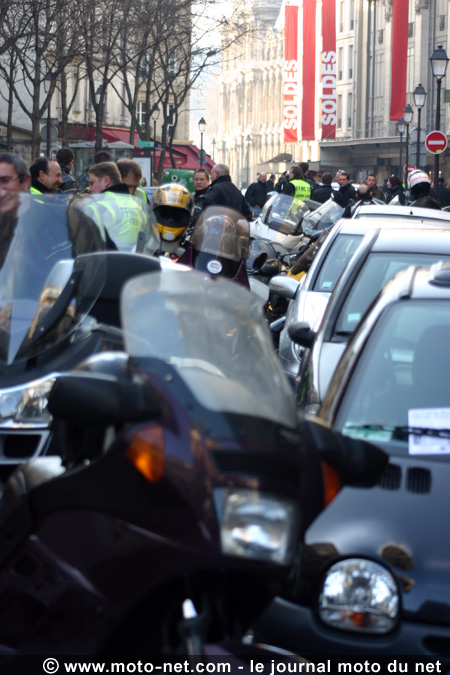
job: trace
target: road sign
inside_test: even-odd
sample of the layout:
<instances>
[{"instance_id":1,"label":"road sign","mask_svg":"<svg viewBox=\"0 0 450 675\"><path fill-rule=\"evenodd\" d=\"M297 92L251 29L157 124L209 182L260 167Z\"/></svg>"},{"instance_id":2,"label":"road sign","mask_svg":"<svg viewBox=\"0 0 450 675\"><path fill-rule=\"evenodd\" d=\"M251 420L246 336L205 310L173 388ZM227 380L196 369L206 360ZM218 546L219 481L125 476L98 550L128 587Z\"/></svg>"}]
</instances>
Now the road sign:
<instances>
[{"instance_id":1,"label":"road sign","mask_svg":"<svg viewBox=\"0 0 450 675\"><path fill-rule=\"evenodd\" d=\"M410 136L410 140L413 144L417 142L418 133L418 129L416 128L411 131ZM420 138L419 142L421 143L425 143L426 137L427 135L425 130L424 129L420 129Z\"/></svg>"},{"instance_id":2,"label":"road sign","mask_svg":"<svg viewBox=\"0 0 450 675\"><path fill-rule=\"evenodd\" d=\"M436 130L429 133L426 139L425 144L427 151L432 154L439 154L446 150L447 144L447 138L445 134L440 131Z\"/></svg>"},{"instance_id":3,"label":"road sign","mask_svg":"<svg viewBox=\"0 0 450 675\"><path fill-rule=\"evenodd\" d=\"M414 165L408 164L408 173L410 173L416 169L416 166ZM406 170L406 163L403 167L403 171L405 174Z\"/></svg>"},{"instance_id":4,"label":"road sign","mask_svg":"<svg viewBox=\"0 0 450 675\"><path fill-rule=\"evenodd\" d=\"M198 159L202 161L203 162L205 162L206 156L206 151L203 149L198 152Z\"/></svg>"},{"instance_id":5,"label":"road sign","mask_svg":"<svg viewBox=\"0 0 450 675\"><path fill-rule=\"evenodd\" d=\"M54 140L58 137L58 132L57 127L51 124L50 127L50 140ZM47 141L47 129L48 125L46 123L41 129L41 137L43 141Z\"/></svg>"},{"instance_id":6,"label":"road sign","mask_svg":"<svg viewBox=\"0 0 450 675\"><path fill-rule=\"evenodd\" d=\"M154 148L155 146L155 145L154 141L145 141L139 140L137 144L138 147L143 148Z\"/></svg>"}]
</instances>

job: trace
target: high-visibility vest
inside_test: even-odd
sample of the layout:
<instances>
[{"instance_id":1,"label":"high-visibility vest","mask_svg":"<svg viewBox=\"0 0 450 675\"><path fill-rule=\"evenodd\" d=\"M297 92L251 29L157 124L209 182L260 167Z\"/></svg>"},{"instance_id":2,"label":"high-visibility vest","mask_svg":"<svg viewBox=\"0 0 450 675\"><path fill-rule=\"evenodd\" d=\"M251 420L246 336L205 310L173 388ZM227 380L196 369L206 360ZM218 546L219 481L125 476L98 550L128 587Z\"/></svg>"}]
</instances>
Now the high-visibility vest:
<instances>
[{"instance_id":1,"label":"high-visibility vest","mask_svg":"<svg viewBox=\"0 0 450 675\"><path fill-rule=\"evenodd\" d=\"M35 194L42 195L43 193L35 187L31 186L29 191L30 191L31 194Z\"/></svg>"},{"instance_id":2,"label":"high-visibility vest","mask_svg":"<svg viewBox=\"0 0 450 675\"><path fill-rule=\"evenodd\" d=\"M311 187L308 182L300 179L294 179L290 181L294 186L295 188L294 200L301 200L303 201L311 198Z\"/></svg>"},{"instance_id":3,"label":"high-visibility vest","mask_svg":"<svg viewBox=\"0 0 450 675\"><path fill-rule=\"evenodd\" d=\"M106 241L105 229L109 236L120 250L131 250L136 243L139 231L144 230L148 227L147 215L143 204L140 199L130 195L105 192L98 201L89 202L83 206L83 211L92 218L99 228L104 241Z\"/></svg>"}]
</instances>

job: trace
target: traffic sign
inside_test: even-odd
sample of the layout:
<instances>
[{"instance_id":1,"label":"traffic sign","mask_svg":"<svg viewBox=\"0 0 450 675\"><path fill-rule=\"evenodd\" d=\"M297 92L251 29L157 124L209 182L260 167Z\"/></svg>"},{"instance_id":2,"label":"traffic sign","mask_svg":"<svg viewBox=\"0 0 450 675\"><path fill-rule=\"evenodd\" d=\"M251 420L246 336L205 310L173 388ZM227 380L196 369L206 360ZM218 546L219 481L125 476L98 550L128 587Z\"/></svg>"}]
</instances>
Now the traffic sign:
<instances>
[{"instance_id":1,"label":"traffic sign","mask_svg":"<svg viewBox=\"0 0 450 675\"><path fill-rule=\"evenodd\" d=\"M439 154L446 150L447 144L447 138L445 134L440 131L436 130L429 133L426 139L425 144L427 151L432 154Z\"/></svg>"},{"instance_id":2,"label":"traffic sign","mask_svg":"<svg viewBox=\"0 0 450 675\"><path fill-rule=\"evenodd\" d=\"M416 166L414 165L408 164L408 173L410 173L416 169ZM403 165L403 173L407 172L406 171L406 165L407 164Z\"/></svg>"},{"instance_id":3,"label":"traffic sign","mask_svg":"<svg viewBox=\"0 0 450 675\"><path fill-rule=\"evenodd\" d=\"M140 140L137 142L137 146L141 148L154 148L155 146L155 145L154 141L144 141Z\"/></svg>"}]
</instances>

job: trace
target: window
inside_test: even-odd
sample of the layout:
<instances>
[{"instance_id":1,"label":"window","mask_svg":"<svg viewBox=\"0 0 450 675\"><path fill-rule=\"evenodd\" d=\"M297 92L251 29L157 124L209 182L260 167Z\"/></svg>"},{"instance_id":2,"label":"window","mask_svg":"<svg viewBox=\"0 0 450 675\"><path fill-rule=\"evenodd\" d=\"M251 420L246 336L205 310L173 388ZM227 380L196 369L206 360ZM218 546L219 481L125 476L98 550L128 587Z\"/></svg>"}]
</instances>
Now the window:
<instances>
[{"instance_id":1,"label":"window","mask_svg":"<svg viewBox=\"0 0 450 675\"><path fill-rule=\"evenodd\" d=\"M350 0L349 22L349 30L354 30L354 20L355 8L355 4L354 0Z\"/></svg>"},{"instance_id":2,"label":"window","mask_svg":"<svg viewBox=\"0 0 450 675\"><path fill-rule=\"evenodd\" d=\"M342 80L343 74L343 49L341 46L338 51L338 80Z\"/></svg>"},{"instance_id":3,"label":"window","mask_svg":"<svg viewBox=\"0 0 450 675\"><path fill-rule=\"evenodd\" d=\"M353 45L350 45L348 51L348 67L349 79L352 79L353 75Z\"/></svg>"},{"instance_id":4,"label":"window","mask_svg":"<svg viewBox=\"0 0 450 675\"><path fill-rule=\"evenodd\" d=\"M352 93L348 91L347 98L347 128L351 129L352 125Z\"/></svg>"},{"instance_id":5,"label":"window","mask_svg":"<svg viewBox=\"0 0 450 675\"><path fill-rule=\"evenodd\" d=\"M137 116L138 122L140 126L144 126L145 124L146 114L145 101L138 101L137 112Z\"/></svg>"},{"instance_id":6,"label":"window","mask_svg":"<svg viewBox=\"0 0 450 675\"><path fill-rule=\"evenodd\" d=\"M378 31L378 44L383 44L384 42L384 29L382 29Z\"/></svg>"},{"instance_id":7,"label":"window","mask_svg":"<svg viewBox=\"0 0 450 675\"><path fill-rule=\"evenodd\" d=\"M445 22L446 17L445 15L440 15L438 18L439 31L444 31L446 26L446 20Z\"/></svg>"},{"instance_id":8,"label":"window","mask_svg":"<svg viewBox=\"0 0 450 675\"><path fill-rule=\"evenodd\" d=\"M341 129L342 125L342 95L338 95L337 100L337 128Z\"/></svg>"},{"instance_id":9,"label":"window","mask_svg":"<svg viewBox=\"0 0 450 675\"><path fill-rule=\"evenodd\" d=\"M411 22L409 23L408 24L408 37L413 37L414 35L414 24L415 23Z\"/></svg>"},{"instance_id":10,"label":"window","mask_svg":"<svg viewBox=\"0 0 450 675\"><path fill-rule=\"evenodd\" d=\"M175 76L176 72L176 65L175 52L173 51L169 53L168 58L168 71L169 75Z\"/></svg>"},{"instance_id":11,"label":"window","mask_svg":"<svg viewBox=\"0 0 450 675\"><path fill-rule=\"evenodd\" d=\"M411 92L415 89L414 78L414 47L410 46L412 47L408 47L407 54L407 82L406 91Z\"/></svg>"},{"instance_id":12,"label":"window","mask_svg":"<svg viewBox=\"0 0 450 675\"><path fill-rule=\"evenodd\" d=\"M339 4L339 32L343 33L344 29L344 14L345 16L344 7L344 3L342 0Z\"/></svg>"}]
</instances>

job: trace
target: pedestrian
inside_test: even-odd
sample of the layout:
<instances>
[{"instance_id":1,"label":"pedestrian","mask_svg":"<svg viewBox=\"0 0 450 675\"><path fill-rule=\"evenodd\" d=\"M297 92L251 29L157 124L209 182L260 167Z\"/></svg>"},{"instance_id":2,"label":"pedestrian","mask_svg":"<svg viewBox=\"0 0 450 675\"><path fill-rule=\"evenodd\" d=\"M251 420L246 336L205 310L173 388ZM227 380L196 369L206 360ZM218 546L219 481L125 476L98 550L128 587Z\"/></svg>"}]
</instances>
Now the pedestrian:
<instances>
[{"instance_id":1,"label":"pedestrian","mask_svg":"<svg viewBox=\"0 0 450 675\"><path fill-rule=\"evenodd\" d=\"M447 207L445 206L450 206L450 191L445 185L445 180L442 176L438 180L438 185L437 196L434 187L430 190L430 195L437 200L442 208Z\"/></svg>"},{"instance_id":2,"label":"pedestrian","mask_svg":"<svg viewBox=\"0 0 450 675\"><path fill-rule=\"evenodd\" d=\"M23 158L16 154L6 152L0 154L0 214L5 213L10 211L18 205L18 200L17 193L22 192L28 192L30 187L30 173L27 165Z\"/></svg>"},{"instance_id":3,"label":"pedestrian","mask_svg":"<svg viewBox=\"0 0 450 675\"><path fill-rule=\"evenodd\" d=\"M133 160L124 158L117 161L116 164L119 170L121 176L122 182L127 185L129 194L139 198L145 205L149 204L146 192L140 188L142 177L142 170L140 164Z\"/></svg>"},{"instance_id":4,"label":"pedestrian","mask_svg":"<svg viewBox=\"0 0 450 675\"><path fill-rule=\"evenodd\" d=\"M209 188L203 199L203 210L212 205L225 206L234 209L243 215L248 221L252 221L252 213L249 205L239 189L232 183L228 166L224 164L216 164L211 171L211 183Z\"/></svg>"},{"instance_id":5,"label":"pedestrian","mask_svg":"<svg viewBox=\"0 0 450 675\"><path fill-rule=\"evenodd\" d=\"M275 178L275 174L271 173L269 177L266 182L267 194L273 191L275 183L274 184Z\"/></svg>"},{"instance_id":6,"label":"pedestrian","mask_svg":"<svg viewBox=\"0 0 450 675\"><path fill-rule=\"evenodd\" d=\"M394 201L400 205L405 205L405 199L404 188L400 178L395 175L391 175L387 180L387 195L386 200L388 204Z\"/></svg>"},{"instance_id":7,"label":"pedestrian","mask_svg":"<svg viewBox=\"0 0 450 675\"><path fill-rule=\"evenodd\" d=\"M289 192L290 187L289 184L289 171L285 171L287 172L282 173L277 182L275 186L275 191L281 194L285 194L286 188Z\"/></svg>"},{"instance_id":8,"label":"pedestrian","mask_svg":"<svg viewBox=\"0 0 450 675\"><path fill-rule=\"evenodd\" d=\"M386 203L386 197L384 191L381 187L377 185L376 181L376 177L374 173L369 173L366 178L365 183L371 188L372 192L373 198L378 199Z\"/></svg>"},{"instance_id":9,"label":"pedestrian","mask_svg":"<svg viewBox=\"0 0 450 675\"><path fill-rule=\"evenodd\" d=\"M112 162L113 160L112 156L110 152L103 150L99 150L101 151L96 152L94 158L94 164L97 164L105 162Z\"/></svg>"},{"instance_id":10,"label":"pedestrian","mask_svg":"<svg viewBox=\"0 0 450 675\"><path fill-rule=\"evenodd\" d=\"M148 216L140 201L135 199L130 195L128 185L123 182L117 165L113 162L103 162L92 166L89 170L89 186L88 191L90 195L99 195L94 199L79 199L80 208L98 225L108 249L131 250L136 244L140 230L145 232L148 228Z\"/></svg>"},{"instance_id":11,"label":"pedestrian","mask_svg":"<svg viewBox=\"0 0 450 675\"><path fill-rule=\"evenodd\" d=\"M342 218L352 218L358 208L365 205L374 205L378 203L374 201L373 195L372 188L365 183L360 184L356 192L355 199L349 201L342 214Z\"/></svg>"},{"instance_id":12,"label":"pedestrian","mask_svg":"<svg viewBox=\"0 0 450 675\"><path fill-rule=\"evenodd\" d=\"M73 151L71 148L63 147L56 152L56 161L60 164L62 179L62 183L58 189L63 192L77 192L77 182L71 173L74 163L75 156Z\"/></svg>"},{"instance_id":13,"label":"pedestrian","mask_svg":"<svg viewBox=\"0 0 450 675\"><path fill-rule=\"evenodd\" d=\"M245 194L245 198L256 216L260 215L263 206L267 198L267 188L266 184L267 178L267 173L260 173L256 182L252 183L247 189Z\"/></svg>"},{"instance_id":14,"label":"pedestrian","mask_svg":"<svg viewBox=\"0 0 450 675\"><path fill-rule=\"evenodd\" d=\"M414 170L409 174L408 181L412 201L411 201L409 205L418 207L440 209L439 203L430 195L431 187L431 182L427 174L420 170Z\"/></svg>"},{"instance_id":15,"label":"pedestrian","mask_svg":"<svg viewBox=\"0 0 450 675\"><path fill-rule=\"evenodd\" d=\"M77 181L78 188L79 192L83 192L88 189L89 183L89 168L85 167L82 173L78 176Z\"/></svg>"},{"instance_id":16,"label":"pedestrian","mask_svg":"<svg viewBox=\"0 0 450 675\"><path fill-rule=\"evenodd\" d=\"M306 200L311 198L311 187L309 183L304 180L304 176L302 168L299 166L292 166L289 171L289 184L285 187L284 193L295 197L296 200Z\"/></svg>"},{"instance_id":17,"label":"pedestrian","mask_svg":"<svg viewBox=\"0 0 450 675\"><path fill-rule=\"evenodd\" d=\"M194 209L191 224L191 228L195 225L202 210L203 206L203 201L210 184L210 177L208 171L203 168L194 171L193 180L195 190L194 195Z\"/></svg>"},{"instance_id":18,"label":"pedestrian","mask_svg":"<svg viewBox=\"0 0 450 675\"><path fill-rule=\"evenodd\" d=\"M303 172L304 178L303 180L309 184L310 185L311 193L313 192L316 186L315 182L310 174L309 169L309 164L306 162L300 162L299 165Z\"/></svg>"},{"instance_id":19,"label":"pedestrian","mask_svg":"<svg viewBox=\"0 0 450 675\"><path fill-rule=\"evenodd\" d=\"M334 192L332 185L333 178L331 172L324 172L322 175L322 186L319 185L315 188L313 198L316 202L324 203L331 198Z\"/></svg>"},{"instance_id":20,"label":"pedestrian","mask_svg":"<svg viewBox=\"0 0 450 675\"><path fill-rule=\"evenodd\" d=\"M339 175L339 182L340 186L339 190L335 194L335 199L338 204L344 208L345 208L350 200L355 199L356 195L356 191L350 181L350 174L340 170Z\"/></svg>"},{"instance_id":21,"label":"pedestrian","mask_svg":"<svg viewBox=\"0 0 450 675\"><path fill-rule=\"evenodd\" d=\"M45 157L39 157L30 167L31 183L30 192L33 194L47 194L56 192L63 182L61 169L59 164L56 160Z\"/></svg>"}]
</instances>

